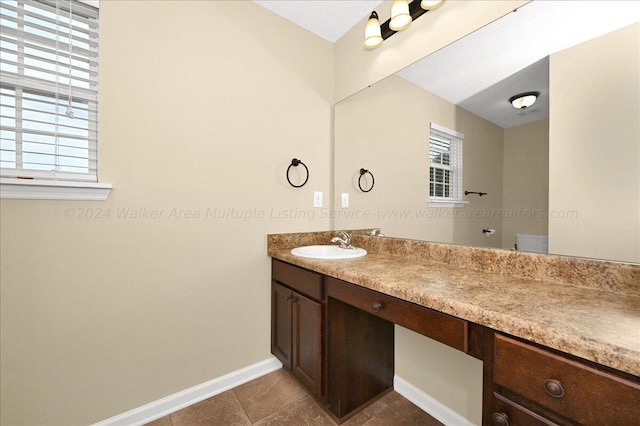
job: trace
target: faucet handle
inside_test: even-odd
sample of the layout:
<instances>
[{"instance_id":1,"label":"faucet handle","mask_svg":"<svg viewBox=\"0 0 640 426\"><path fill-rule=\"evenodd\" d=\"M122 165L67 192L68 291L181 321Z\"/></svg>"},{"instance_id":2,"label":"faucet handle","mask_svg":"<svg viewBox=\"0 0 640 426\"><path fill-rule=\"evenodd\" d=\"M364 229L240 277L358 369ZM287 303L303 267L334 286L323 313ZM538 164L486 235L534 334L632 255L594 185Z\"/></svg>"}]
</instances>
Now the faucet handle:
<instances>
[{"instance_id":1,"label":"faucet handle","mask_svg":"<svg viewBox=\"0 0 640 426\"><path fill-rule=\"evenodd\" d=\"M384 236L379 228L375 228L371 230L368 235L373 236L384 237Z\"/></svg>"},{"instance_id":2,"label":"faucet handle","mask_svg":"<svg viewBox=\"0 0 640 426\"><path fill-rule=\"evenodd\" d=\"M346 231L340 231L340 233L342 237L348 245L351 241L351 234Z\"/></svg>"}]
</instances>

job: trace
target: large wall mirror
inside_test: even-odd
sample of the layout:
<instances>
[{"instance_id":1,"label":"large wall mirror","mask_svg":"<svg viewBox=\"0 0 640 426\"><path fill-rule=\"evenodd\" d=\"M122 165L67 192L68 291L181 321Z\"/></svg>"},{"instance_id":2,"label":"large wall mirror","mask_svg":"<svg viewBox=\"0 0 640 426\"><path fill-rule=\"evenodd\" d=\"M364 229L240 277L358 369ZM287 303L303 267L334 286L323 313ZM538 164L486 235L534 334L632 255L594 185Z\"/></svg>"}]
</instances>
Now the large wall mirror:
<instances>
[{"instance_id":1,"label":"large wall mirror","mask_svg":"<svg viewBox=\"0 0 640 426\"><path fill-rule=\"evenodd\" d=\"M335 105L335 229L380 227L385 235L466 245L514 249L519 235L547 236L549 253L640 263L640 14L640 2L582 1L535 1ZM487 193L463 195L462 207L442 207L429 201L429 131L432 123L463 134L462 190ZM539 92L536 104L524 109L515 109L508 99L523 92ZM368 190L371 178L358 172L363 168L370 171L376 179L371 192L359 191L358 180ZM342 207L343 193L349 193L349 207Z\"/></svg>"}]
</instances>

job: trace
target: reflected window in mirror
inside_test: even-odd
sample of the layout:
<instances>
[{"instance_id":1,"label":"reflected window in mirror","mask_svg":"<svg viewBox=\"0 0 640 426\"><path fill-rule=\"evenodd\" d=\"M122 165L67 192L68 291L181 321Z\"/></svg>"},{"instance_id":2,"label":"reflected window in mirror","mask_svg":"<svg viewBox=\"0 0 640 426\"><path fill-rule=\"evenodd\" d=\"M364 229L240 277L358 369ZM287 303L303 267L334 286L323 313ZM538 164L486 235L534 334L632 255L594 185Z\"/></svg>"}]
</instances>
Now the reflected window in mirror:
<instances>
[{"instance_id":1,"label":"reflected window in mirror","mask_svg":"<svg viewBox=\"0 0 640 426\"><path fill-rule=\"evenodd\" d=\"M464 205L462 198L462 173L463 145L464 135L460 133L431 122L429 144L429 206L442 207L460 207Z\"/></svg>"}]
</instances>

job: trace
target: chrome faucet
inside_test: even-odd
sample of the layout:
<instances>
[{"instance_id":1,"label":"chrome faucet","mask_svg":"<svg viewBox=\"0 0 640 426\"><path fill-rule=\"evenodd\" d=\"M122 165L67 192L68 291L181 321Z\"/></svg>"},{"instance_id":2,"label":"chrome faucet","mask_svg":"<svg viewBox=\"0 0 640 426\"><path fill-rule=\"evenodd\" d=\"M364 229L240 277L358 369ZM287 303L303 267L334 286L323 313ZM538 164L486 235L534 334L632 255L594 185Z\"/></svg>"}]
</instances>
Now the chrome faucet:
<instances>
[{"instance_id":1,"label":"chrome faucet","mask_svg":"<svg viewBox=\"0 0 640 426\"><path fill-rule=\"evenodd\" d=\"M340 231L339 234L342 238L338 237L339 236L334 237L329 241L332 243L339 243L340 248L345 249L354 249L356 248L351 245L351 236L348 232L344 231Z\"/></svg>"}]
</instances>

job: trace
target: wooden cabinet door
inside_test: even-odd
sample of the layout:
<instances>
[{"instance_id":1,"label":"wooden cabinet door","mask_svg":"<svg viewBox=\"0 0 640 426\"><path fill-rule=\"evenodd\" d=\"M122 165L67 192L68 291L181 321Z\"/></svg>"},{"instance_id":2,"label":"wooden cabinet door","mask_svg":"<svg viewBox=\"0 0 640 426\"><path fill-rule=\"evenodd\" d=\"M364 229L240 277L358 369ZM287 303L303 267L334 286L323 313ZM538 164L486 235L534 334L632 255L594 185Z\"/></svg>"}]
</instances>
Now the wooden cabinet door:
<instances>
[{"instance_id":1,"label":"wooden cabinet door","mask_svg":"<svg viewBox=\"0 0 640 426\"><path fill-rule=\"evenodd\" d=\"M283 367L288 370L292 370L292 304L291 302L292 294L291 290L274 282L272 284L272 307L271 312L272 316L271 327L271 349L273 354L283 363Z\"/></svg>"},{"instance_id":2,"label":"wooden cabinet door","mask_svg":"<svg viewBox=\"0 0 640 426\"><path fill-rule=\"evenodd\" d=\"M293 311L293 351L292 355L293 361L293 373L303 385L319 398L321 397L322 373L322 335L321 331L322 317L322 307L320 303L294 292L292 301Z\"/></svg>"}]
</instances>

